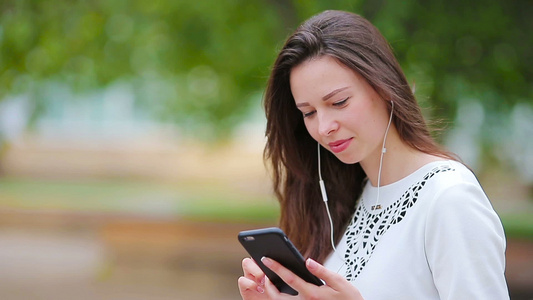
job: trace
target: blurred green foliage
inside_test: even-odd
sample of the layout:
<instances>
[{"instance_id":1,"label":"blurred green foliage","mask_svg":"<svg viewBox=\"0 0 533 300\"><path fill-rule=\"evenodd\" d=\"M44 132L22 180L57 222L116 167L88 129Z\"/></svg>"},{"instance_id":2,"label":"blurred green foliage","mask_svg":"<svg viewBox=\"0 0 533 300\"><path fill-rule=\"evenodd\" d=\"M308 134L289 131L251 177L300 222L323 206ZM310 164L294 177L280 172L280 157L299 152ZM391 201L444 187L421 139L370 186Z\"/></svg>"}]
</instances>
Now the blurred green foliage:
<instances>
[{"instance_id":1,"label":"blurred green foliage","mask_svg":"<svg viewBox=\"0 0 533 300\"><path fill-rule=\"evenodd\" d=\"M265 86L270 67L285 38L300 22L325 9L341 9L359 13L373 22L391 43L410 81L416 84L418 99L424 107L431 108L429 113L447 119L453 118L459 101L474 98L480 100L490 117L508 111L517 102L531 102L533 98L533 52L533 3L529 0L442 1L438 0L371 1L235 0L186 1L182 0L90 0L84 1L50 0L2 0L0 4L0 99L9 94L29 93L39 95L42 81L54 80L66 83L75 90L84 91L103 87L118 80L129 80L139 87L148 86L136 99L163 120L175 121L193 132L196 124L208 125L218 136L223 135L242 119L251 105L258 106L257 96Z\"/></svg>"}]
</instances>

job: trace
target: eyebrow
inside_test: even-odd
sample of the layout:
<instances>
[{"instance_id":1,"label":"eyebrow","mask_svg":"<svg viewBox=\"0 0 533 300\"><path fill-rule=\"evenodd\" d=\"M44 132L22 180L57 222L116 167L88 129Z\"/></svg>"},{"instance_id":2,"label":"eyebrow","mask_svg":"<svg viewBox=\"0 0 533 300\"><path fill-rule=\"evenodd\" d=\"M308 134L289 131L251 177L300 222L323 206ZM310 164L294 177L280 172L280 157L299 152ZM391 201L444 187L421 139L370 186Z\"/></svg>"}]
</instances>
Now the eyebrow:
<instances>
[{"instance_id":1,"label":"eyebrow","mask_svg":"<svg viewBox=\"0 0 533 300\"><path fill-rule=\"evenodd\" d=\"M338 93L345 90L349 88L348 86L346 87L344 87L336 89L329 93L323 97L322 98L323 101L325 101L329 99ZM309 103L307 102L304 102L296 104L297 107L309 106Z\"/></svg>"},{"instance_id":2,"label":"eyebrow","mask_svg":"<svg viewBox=\"0 0 533 300\"><path fill-rule=\"evenodd\" d=\"M345 87L334 90L330 93L323 97L322 96L322 101L325 101L332 97L348 88L349 88L349 86L345 86ZM309 106L309 102L300 102L302 103L297 103L296 106L297 107Z\"/></svg>"},{"instance_id":3,"label":"eyebrow","mask_svg":"<svg viewBox=\"0 0 533 300\"><path fill-rule=\"evenodd\" d=\"M331 92L323 97L322 100L325 101L332 97L338 93L344 90L349 88L348 85L347 87L343 87L338 89L336 89Z\"/></svg>"}]
</instances>

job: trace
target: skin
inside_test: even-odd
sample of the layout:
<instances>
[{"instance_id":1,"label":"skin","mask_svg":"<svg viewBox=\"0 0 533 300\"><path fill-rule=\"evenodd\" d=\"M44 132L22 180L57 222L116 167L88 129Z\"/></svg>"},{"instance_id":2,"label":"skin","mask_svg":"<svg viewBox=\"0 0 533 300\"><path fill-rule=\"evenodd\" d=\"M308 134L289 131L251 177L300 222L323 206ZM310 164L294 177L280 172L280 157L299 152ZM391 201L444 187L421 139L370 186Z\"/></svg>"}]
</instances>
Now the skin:
<instances>
[{"instance_id":1,"label":"skin","mask_svg":"<svg viewBox=\"0 0 533 300\"><path fill-rule=\"evenodd\" d=\"M327 269L318 263L311 259L306 260L306 265L310 272L316 276L324 280L326 284L320 287L306 282L278 263L273 260L263 257L262 262L273 271L279 275L286 283L299 292L299 295L295 296L280 293L259 268L251 258L245 258L242 263L243 264L244 276L240 277L238 282L239 288L242 298L246 300L273 299L337 299L341 300L356 299L358 300L363 299L357 289L342 276Z\"/></svg>"},{"instance_id":2,"label":"skin","mask_svg":"<svg viewBox=\"0 0 533 300\"><path fill-rule=\"evenodd\" d=\"M306 127L310 135L326 149L334 153L337 158L347 164L360 163L372 185L377 186L382 145L389 120L390 112L387 108L387 104L362 76L348 68L329 56L322 56L302 63L291 70L290 79L291 90L297 107L302 113ZM299 292L299 296L290 296L279 292L251 258L245 258L242 263L244 274L238 281L241 297L246 300L272 299L363 299L358 289L340 275L309 259L305 262L310 272L327 283L318 287L303 280L273 260L264 257L263 263L278 275L293 288ZM381 178L381 186L389 184L401 179L430 162L443 159L416 150L403 143L395 127L391 123L386 141L387 152L384 156Z\"/></svg>"},{"instance_id":3,"label":"skin","mask_svg":"<svg viewBox=\"0 0 533 300\"><path fill-rule=\"evenodd\" d=\"M390 114L386 103L362 76L348 68L329 56L323 56L316 59L308 60L292 69L290 80L291 89L296 105L302 112L307 130L311 136L325 148L333 152L339 160L347 164L360 163L373 186L377 186L377 180L382 146ZM437 157L420 152L403 143L395 127L391 124L386 141L387 152L384 158L382 170L381 185L387 185L405 177L429 162L442 159ZM340 140L352 139L347 149L339 153L335 153L330 144ZM331 96L325 100L325 96Z\"/></svg>"}]
</instances>

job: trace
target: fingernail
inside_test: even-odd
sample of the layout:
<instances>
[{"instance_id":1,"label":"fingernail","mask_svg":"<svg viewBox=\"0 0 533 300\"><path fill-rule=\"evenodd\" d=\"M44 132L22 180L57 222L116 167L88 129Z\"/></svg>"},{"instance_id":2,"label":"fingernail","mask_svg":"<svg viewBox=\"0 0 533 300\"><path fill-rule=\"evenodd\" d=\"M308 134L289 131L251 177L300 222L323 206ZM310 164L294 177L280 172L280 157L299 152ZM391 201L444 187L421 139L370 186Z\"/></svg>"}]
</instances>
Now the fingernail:
<instances>
[{"instance_id":1,"label":"fingernail","mask_svg":"<svg viewBox=\"0 0 533 300\"><path fill-rule=\"evenodd\" d=\"M263 286L265 285L265 277L263 277L260 282L260 285Z\"/></svg>"},{"instance_id":2,"label":"fingernail","mask_svg":"<svg viewBox=\"0 0 533 300\"><path fill-rule=\"evenodd\" d=\"M261 261L265 266L270 267L272 264L272 260L266 257L262 257L261 260Z\"/></svg>"},{"instance_id":3,"label":"fingernail","mask_svg":"<svg viewBox=\"0 0 533 300\"><path fill-rule=\"evenodd\" d=\"M312 259L310 258L308 258L307 261L307 265L309 269L316 269L318 267L318 263Z\"/></svg>"},{"instance_id":4,"label":"fingernail","mask_svg":"<svg viewBox=\"0 0 533 300\"><path fill-rule=\"evenodd\" d=\"M262 294L265 292L264 290L261 286L257 286L257 291Z\"/></svg>"}]
</instances>

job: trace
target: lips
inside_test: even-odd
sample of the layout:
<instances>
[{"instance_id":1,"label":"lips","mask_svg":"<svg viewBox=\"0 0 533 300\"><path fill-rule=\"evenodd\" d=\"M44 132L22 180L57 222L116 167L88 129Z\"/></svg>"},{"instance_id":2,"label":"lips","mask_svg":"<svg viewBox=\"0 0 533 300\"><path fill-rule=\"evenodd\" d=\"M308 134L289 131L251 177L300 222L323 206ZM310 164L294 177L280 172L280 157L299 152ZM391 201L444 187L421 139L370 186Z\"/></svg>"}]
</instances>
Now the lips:
<instances>
[{"instance_id":1,"label":"lips","mask_svg":"<svg viewBox=\"0 0 533 300\"><path fill-rule=\"evenodd\" d=\"M328 145L333 152L335 153L339 153L345 150L350 144L353 138L348 138L350 139L338 140L334 142L328 143Z\"/></svg>"}]
</instances>

